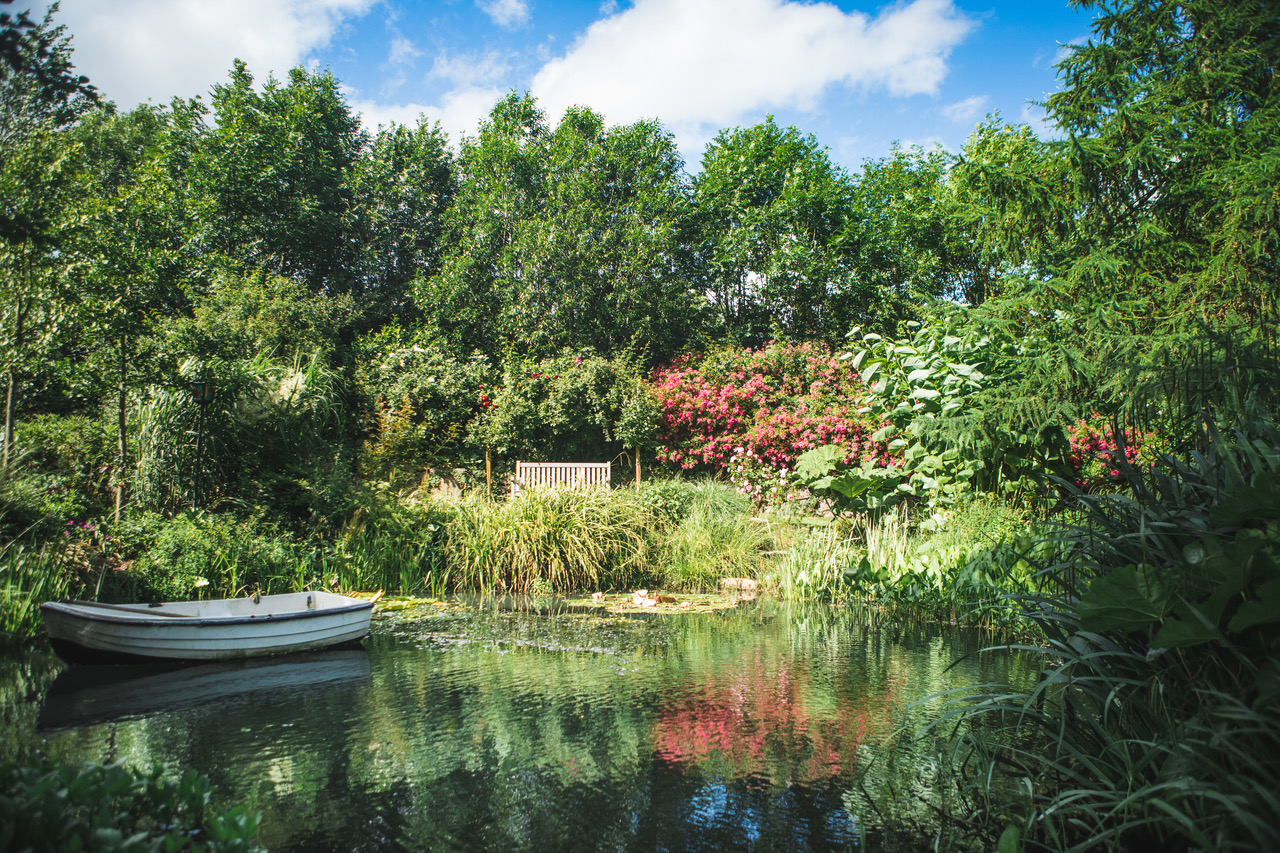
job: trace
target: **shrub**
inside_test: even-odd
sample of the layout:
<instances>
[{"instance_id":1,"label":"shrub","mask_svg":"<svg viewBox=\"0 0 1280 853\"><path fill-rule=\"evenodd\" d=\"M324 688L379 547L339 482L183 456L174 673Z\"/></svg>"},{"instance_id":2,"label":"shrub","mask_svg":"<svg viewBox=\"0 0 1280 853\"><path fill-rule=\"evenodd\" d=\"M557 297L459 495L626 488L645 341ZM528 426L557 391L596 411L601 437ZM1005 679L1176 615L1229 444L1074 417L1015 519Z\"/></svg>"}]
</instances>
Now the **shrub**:
<instances>
[{"instance_id":1,"label":"shrub","mask_svg":"<svg viewBox=\"0 0 1280 853\"><path fill-rule=\"evenodd\" d=\"M16 541L10 542L0 550L0 648L14 648L33 637L41 628L39 605L43 602L67 597L78 585L73 571L65 562L62 542L55 540L38 546Z\"/></svg>"},{"instance_id":2,"label":"shrub","mask_svg":"<svg viewBox=\"0 0 1280 853\"><path fill-rule=\"evenodd\" d=\"M165 778L158 767L149 772L139 772L120 766L58 764L35 752L20 760L0 763L0 846L9 850L39 850L127 851L134 853L188 849L219 853L245 853L262 850L254 841L260 817L237 807L222 811L211 807L212 790L208 779L190 770L175 782Z\"/></svg>"},{"instance_id":3,"label":"shrub","mask_svg":"<svg viewBox=\"0 0 1280 853\"><path fill-rule=\"evenodd\" d=\"M490 397L482 415L473 428L474 441L483 446L491 446L508 460L541 461L605 461L652 440L658 411L641 375L638 359L626 354L609 360L588 350L567 352L532 363L514 359L505 365L501 385Z\"/></svg>"},{"instance_id":4,"label":"shrub","mask_svg":"<svg viewBox=\"0 0 1280 853\"><path fill-rule=\"evenodd\" d=\"M659 370L652 383L661 411L657 460L683 470L720 474L749 459L763 469L791 468L803 451L824 444L840 444L851 460L887 459L885 444L871 441L872 422L855 410L863 389L855 371L817 344L789 345L773 344L760 351L726 349Z\"/></svg>"},{"instance_id":5,"label":"shrub","mask_svg":"<svg viewBox=\"0 0 1280 853\"><path fill-rule=\"evenodd\" d=\"M522 490L518 497L504 501L489 501L475 495L454 502L448 521L445 562L450 588L463 591L528 593L537 587L560 591L625 587L644 574L650 564L650 540L655 518L633 489L582 488L549 490Z\"/></svg>"},{"instance_id":6,"label":"shrub","mask_svg":"<svg viewBox=\"0 0 1280 853\"><path fill-rule=\"evenodd\" d=\"M769 537L768 529L752 516L750 503L745 496L720 483L704 481L692 485L690 499L682 518L661 537L662 585L668 588L691 591L717 590L723 577L756 577Z\"/></svg>"},{"instance_id":7,"label":"shrub","mask_svg":"<svg viewBox=\"0 0 1280 853\"><path fill-rule=\"evenodd\" d=\"M149 549L104 591L109 596L131 600L164 601L232 597L254 590L265 593L285 591L292 588L302 566L299 551L286 533L230 514L186 511L164 522L159 528Z\"/></svg>"},{"instance_id":8,"label":"shrub","mask_svg":"<svg viewBox=\"0 0 1280 853\"><path fill-rule=\"evenodd\" d=\"M966 697L952 697L951 709L930 727L966 732L955 744L955 764L972 772L954 774L960 798L987 816L1012 815L1012 823L997 821L991 833L1020 833L1029 844L1060 849L1274 849L1280 841L1275 819L1280 718L1276 675L1280 668L1280 429L1267 421L1248 424L1226 437L1209 425L1201 438L1206 450L1185 460L1163 456L1152 469L1123 467L1124 494L1080 495L1078 522L1043 540L1063 555L1043 571L1039 590L1023 599L1024 613L1047 638L1045 671L1038 685L1026 692L976 690Z\"/></svg>"}]
</instances>

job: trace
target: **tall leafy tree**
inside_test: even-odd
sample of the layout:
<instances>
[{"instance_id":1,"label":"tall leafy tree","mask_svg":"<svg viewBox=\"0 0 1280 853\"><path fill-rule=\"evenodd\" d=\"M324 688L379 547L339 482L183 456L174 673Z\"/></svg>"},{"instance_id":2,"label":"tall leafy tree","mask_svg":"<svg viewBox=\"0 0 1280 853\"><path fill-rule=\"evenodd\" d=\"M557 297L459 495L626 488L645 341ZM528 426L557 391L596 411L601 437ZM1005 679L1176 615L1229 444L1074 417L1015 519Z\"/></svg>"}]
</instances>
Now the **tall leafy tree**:
<instances>
[{"instance_id":1,"label":"tall leafy tree","mask_svg":"<svg viewBox=\"0 0 1280 853\"><path fill-rule=\"evenodd\" d=\"M801 134L795 127L781 128L771 118L753 127L723 131L707 146L700 174L693 181L693 192L702 234L701 256L707 268L714 304L727 335L749 345L761 345L777 331L795 338L840 338L848 329L851 307L847 298L848 270L844 261L843 239L851 212L852 187L846 174L834 165L814 137Z\"/></svg>"},{"instance_id":2,"label":"tall leafy tree","mask_svg":"<svg viewBox=\"0 0 1280 853\"><path fill-rule=\"evenodd\" d=\"M685 343L698 322L697 301L691 292L683 235L688 210L679 161L671 135L653 121L608 128L598 114L583 108L571 108L553 131L531 97L512 94L495 107L477 139L465 141L460 161L461 186L451 217L450 249L440 275L419 288L420 303L444 338L464 350L512 349L534 357L548 356L566 347L591 347L607 354L643 344L653 359L667 358Z\"/></svg>"},{"instance_id":3,"label":"tall leafy tree","mask_svg":"<svg viewBox=\"0 0 1280 853\"><path fill-rule=\"evenodd\" d=\"M354 286L355 253L351 232L354 203L350 177L367 139L339 89L338 81L329 73L293 69L284 85L270 77L258 93L244 61L236 60L228 82L214 87L212 99L213 125L199 134L191 171L203 247L243 269L261 268L303 281L315 292L346 292Z\"/></svg>"},{"instance_id":4,"label":"tall leafy tree","mask_svg":"<svg viewBox=\"0 0 1280 853\"><path fill-rule=\"evenodd\" d=\"M76 201L76 234L67 247L77 322L83 331L84 353L101 365L101 375L113 377L118 445L118 456L115 474L117 518L125 500L131 459L128 423L130 389L154 377L159 365L153 357L151 337L156 319L187 310L184 286L188 270L186 259L187 220L181 185L173 169L166 111L145 104L122 116L107 108L90 115L75 128L75 136L84 149L84 167Z\"/></svg>"},{"instance_id":5,"label":"tall leafy tree","mask_svg":"<svg viewBox=\"0 0 1280 853\"><path fill-rule=\"evenodd\" d=\"M1105 0L1074 0L1074 5L1096 11L1091 39L1073 47L1059 67L1063 88L1046 100L1049 114L1069 136L1064 154L1077 199L1077 222L1086 251L1066 269L1063 293L1068 299L1088 305L1117 300L1137 330L1194 321L1213 323L1230 311L1255 319L1274 310L1280 241L1280 111L1280 3L1275 0L1186 0L1182 2L1109 2Z\"/></svg>"},{"instance_id":6,"label":"tall leafy tree","mask_svg":"<svg viewBox=\"0 0 1280 853\"><path fill-rule=\"evenodd\" d=\"M1061 273L1078 253L1080 234L1076 227L1076 200L1059 146L1039 140L1027 125L1008 125L993 115L978 125L948 172L946 202L950 239L968 248L962 253L967 261L956 266L956 294L976 306L990 298L1019 292L1018 280L1043 281Z\"/></svg>"},{"instance_id":7,"label":"tall leafy tree","mask_svg":"<svg viewBox=\"0 0 1280 853\"><path fill-rule=\"evenodd\" d=\"M351 294L360 303L366 327L375 327L394 319L412 319L415 308L410 287L415 280L429 278L440 269L445 216L456 192L453 156L441 127L420 120L416 127L397 125L382 127L354 165L351 178L351 193L355 207L354 238L356 263Z\"/></svg>"},{"instance_id":8,"label":"tall leafy tree","mask_svg":"<svg viewBox=\"0 0 1280 853\"><path fill-rule=\"evenodd\" d=\"M3 464L7 467L13 442L20 381L40 367L52 337L59 331L62 308L59 248L70 218L65 213L68 189L76 168L76 151L61 132L94 106L96 96L86 79L73 73L71 43L63 27L53 25L55 3L37 25L25 11L16 17L4 14L0 83L0 332L2 368L5 376Z\"/></svg>"}]
</instances>

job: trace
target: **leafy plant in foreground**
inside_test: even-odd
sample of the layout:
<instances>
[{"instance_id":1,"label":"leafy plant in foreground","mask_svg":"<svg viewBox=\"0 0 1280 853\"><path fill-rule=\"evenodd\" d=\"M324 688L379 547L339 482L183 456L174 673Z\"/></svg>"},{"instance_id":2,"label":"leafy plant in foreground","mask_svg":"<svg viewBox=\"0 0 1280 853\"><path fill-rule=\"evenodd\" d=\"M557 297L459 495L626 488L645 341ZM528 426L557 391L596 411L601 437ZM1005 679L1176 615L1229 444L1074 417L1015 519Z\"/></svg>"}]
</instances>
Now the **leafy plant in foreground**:
<instances>
[{"instance_id":1,"label":"leafy plant in foreground","mask_svg":"<svg viewBox=\"0 0 1280 853\"><path fill-rule=\"evenodd\" d=\"M76 850L130 853L185 850L213 853L247 853L263 850L254 841L259 818L239 807L221 811L210 807L212 790L208 779L190 770L175 782L164 777L159 767L149 772L139 772L120 766L58 764L34 752L23 759L0 764L0 847L9 850Z\"/></svg>"},{"instance_id":2,"label":"leafy plant in foreground","mask_svg":"<svg viewBox=\"0 0 1280 853\"><path fill-rule=\"evenodd\" d=\"M1153 471L1126 469L1130 495L1082 496L1080 522L1055 536L1064 555L1041 573L1044 592L1023 598L1024 611L1047 639L1045 668L1039 683L1026 694L996 689L954 696L949 709L929 729L963 731L954 752L960 796L969 803L969 820L986 820L995 832L1011 825L1028 849L1160 849L1259 850L1280 845L1276 816L1280 786L1280 607L1280 429L1264 420L1247 425L1226 436L1206 426L1203 451L1187 461L1166 457Z\"/></svg>"}]
</instances>

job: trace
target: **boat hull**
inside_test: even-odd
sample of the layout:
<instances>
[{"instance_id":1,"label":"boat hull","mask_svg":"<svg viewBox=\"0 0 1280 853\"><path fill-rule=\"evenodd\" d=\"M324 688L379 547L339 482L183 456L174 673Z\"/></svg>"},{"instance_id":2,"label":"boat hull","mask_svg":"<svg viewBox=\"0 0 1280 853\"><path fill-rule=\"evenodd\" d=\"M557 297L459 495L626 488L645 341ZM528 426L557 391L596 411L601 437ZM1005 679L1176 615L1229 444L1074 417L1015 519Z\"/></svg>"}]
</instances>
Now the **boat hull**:
<instances>
[{"instance_id":1,"label":"boat hull","mask_svg":"<svg viewBox=\"0 0 1280 853\"><path fill-rule=\"evenodd\" d=\"M149 660L192 661L227 660L317 650L359 641L368 633L373 603L330 593L316 592L208 602L173 603L150 607L143 605L110 606L87 602L52 602L41 605L46 629L54 650L64 659L76 661Z\"/></svg>"}]
</instances>

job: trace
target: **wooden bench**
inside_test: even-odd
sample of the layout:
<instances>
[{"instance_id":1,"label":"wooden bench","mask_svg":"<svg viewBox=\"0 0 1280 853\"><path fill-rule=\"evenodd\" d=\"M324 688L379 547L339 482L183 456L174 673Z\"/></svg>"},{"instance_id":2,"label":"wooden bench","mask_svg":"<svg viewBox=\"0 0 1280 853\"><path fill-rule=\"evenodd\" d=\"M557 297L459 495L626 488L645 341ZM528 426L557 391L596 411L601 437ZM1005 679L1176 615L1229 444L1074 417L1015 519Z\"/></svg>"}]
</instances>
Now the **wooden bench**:
<instances>
[{"instance_id":1,"label":"wooden bench","mask_svg":"<svg viewBox=\"0 0 1280 853\"><path fill-rule=\"evenodd\" d=\"M566 487L595 486L610 488L611 480L611 463L539 463L517 462L515 475L512 480L511 496L516 497L522 489L550 489Z\"/></svg>"}]
</instances>

